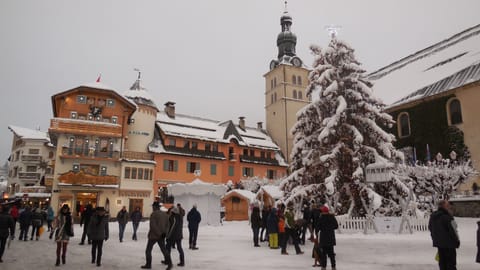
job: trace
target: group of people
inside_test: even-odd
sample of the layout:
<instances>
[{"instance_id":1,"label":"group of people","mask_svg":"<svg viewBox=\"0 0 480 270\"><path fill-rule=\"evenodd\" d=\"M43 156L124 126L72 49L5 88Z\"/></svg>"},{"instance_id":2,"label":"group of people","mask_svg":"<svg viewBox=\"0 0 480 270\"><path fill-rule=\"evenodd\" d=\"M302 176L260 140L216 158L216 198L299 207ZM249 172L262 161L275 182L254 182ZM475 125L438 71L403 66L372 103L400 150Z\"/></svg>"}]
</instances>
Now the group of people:
<instances>
[{"instance_id":1,"label":"group of people","mask_svg":"<svg viewBox=\"0 0 480 270\"><path fill-rule=\"evenodd\" d=\"M309 206L306 202L303 209L303 218L296 219L293 202L289 202L286 207L283 203L279 203L276 207L264 207L260 213L259 205L254 205L250 218L250 222L252 229L254 246L259 247L259 241L268 241L270 249L276 249L281 248L281 255L288 255L287 248L287 244L290 238L294 246L296 254L303 254L299 244L305 244L306 234L308 230L310 233L310 240L315 243L312 254L315 259L314 266L321 266L322 270L327 268L327 255L330 259L332 270L336 267L334 248L336 244L335 231L338 227L338 223L333 214L331 214L327 206L317 207L316 203Z\"/></svg>"},{"instance_id":2,"label":"group of people","mask_svg":"<svg viewBox=\"0 0 480 270\"><path fill-rule=\"evenodd\" d=\"M185 266L185 258L182 246L183 232L183 220L185 215L185 211L179 203L166 211L161 210L159 202L154 202L152 205L153 210L150 219L150 228L148 234L148 239L146 249L145 251L146 263L140 267L143 269L152 269L152 250L154 245L158 244L162 253L164 258L161 262L167 266L167 270L171 269L173 266L171 255L172 246L176 248L179 254L179 258L180 262L176 265L181 267ZM196 245L197 242L198 228L201 218L200 212L197 210L197 206L195 204L187 215L189 234L189 249L195 250L199 249Z\"/></svg>"}]
</instances>

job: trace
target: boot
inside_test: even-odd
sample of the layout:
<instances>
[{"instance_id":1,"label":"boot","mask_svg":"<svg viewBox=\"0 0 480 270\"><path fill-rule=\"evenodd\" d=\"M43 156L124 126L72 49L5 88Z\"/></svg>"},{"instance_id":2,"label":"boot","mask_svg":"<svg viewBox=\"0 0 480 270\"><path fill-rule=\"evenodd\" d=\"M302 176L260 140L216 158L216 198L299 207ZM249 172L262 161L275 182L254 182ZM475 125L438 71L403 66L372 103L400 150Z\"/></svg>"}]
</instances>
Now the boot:
<instances>
[{"instance_id":1,"label":"boot","mask_svg":"<svg viewBox=\"0 0 480 270\"><path fill-rule=\"evenodd\" d=\"M55 266L59 266L60 264L60 258L58 257L57 256Z\"/></svg>"},{"instance_id":2,"label":"boot","mask_svg":"<svg viewBox=\"0 0 480 270\"><path fill-rule=\"evenodd\" d=\"M176 265L182 267L185 266L184 262L181 262Z\"/></svg>"},{"instance_id":3,"label":"boot","mask_svg":"<svg viewBox=\"0 0 480 270\"><path fill-rule=\"evenodd\" d=\"M151 269L151 266L146 264L146 265L141 266L142 269Z\"/></svg>"},{"instance_id":4,"label":"boot","mask_svg":"<svg viewBox=\"0 0 480 270\"><path fill-rule=\"evenodd\" d=\"M62 264L66 264L66 257L64 256L62 256Z\"/></svg>"}]
</instances>

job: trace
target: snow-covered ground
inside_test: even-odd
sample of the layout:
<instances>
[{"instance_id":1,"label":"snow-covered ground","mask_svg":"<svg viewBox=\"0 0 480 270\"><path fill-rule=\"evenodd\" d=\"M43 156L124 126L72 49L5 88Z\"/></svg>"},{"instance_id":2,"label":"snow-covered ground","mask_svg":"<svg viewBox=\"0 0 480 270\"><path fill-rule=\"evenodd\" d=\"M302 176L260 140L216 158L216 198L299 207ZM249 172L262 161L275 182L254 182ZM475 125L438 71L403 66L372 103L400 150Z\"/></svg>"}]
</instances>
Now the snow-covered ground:
<instances>
[{"instance_id":1,"label":"snow-covered ground","mask_svg":"<svg viewBox=\"0 0 480 270\"><path fill-rule=\"evenodd\" d=\"M186 265L183 269L206 269L212 270L239 269L320 269L312 267L311 250L313 245L309 243L301 248L306 252L302 255L296 255L292 246L287 247L291 255L280 255L280 250L270 250L265 242L261 243L262 247L253 248L250 226L245 222L226 222L223 226L215 227L200 227L198 243L199 250L193 251L188 249L188 233L185 228L184 234L187 238L183 240L186 261ZM435 249L431 247L431 240L428 232L421 232L410 235L378 234L364 235L360 233L350 234L337 234L337 269L374 270L396 269L415 270L433 270L438 268L434 259ZM64 268L69 269L99 269L94 265L90 264L90 245L78 246L81 229L77 224L75 230L75 237L70 241L67 257L67 266L54 267L56 246L45 233L39 241L12 241L10 248L5 251L4 258L4 263L0 264L0 270L22 269L35 270ZM130 240L132 231L129 223L123 244L118 241L118 227L116 223L110 223L110 239L104 244L103 269L137 269L146 262L144 252L146 241L146 234L148 230L148 221L140 224L140 231L137 242ZM476 245L475 240L477 219L457 218L461 240L461 246L458 252L458 269L467 270L479 269L480 265L475 263ZM162 258L159 249L155 248L153 252L153 269L165 269L159 262ZM172 250L172 256L174 263L178 263L178 254L177 250ZM175 270L183 268L175 266Z\"/></svg>"}]
</instances>

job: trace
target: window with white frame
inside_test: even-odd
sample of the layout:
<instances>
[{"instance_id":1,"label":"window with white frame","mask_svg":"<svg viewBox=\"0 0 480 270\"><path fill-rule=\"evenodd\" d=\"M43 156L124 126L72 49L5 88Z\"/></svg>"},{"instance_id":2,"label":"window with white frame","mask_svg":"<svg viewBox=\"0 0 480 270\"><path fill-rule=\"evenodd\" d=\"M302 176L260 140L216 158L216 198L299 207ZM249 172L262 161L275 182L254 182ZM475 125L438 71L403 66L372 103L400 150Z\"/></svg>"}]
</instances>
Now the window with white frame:
<instances>
[{"instance_id":1,"label":"window with white frame","mask_svg":"<svg viewBox=\"0 0 480 270\"><path fill-rule=\"evenodd\" d=\"M400 138L407 137L409 136L411 132L410 127L410 122L409 115L407 112L403 112L399 114L397 122L398 124L398 133Z\"/></svg>"}]
</instances>

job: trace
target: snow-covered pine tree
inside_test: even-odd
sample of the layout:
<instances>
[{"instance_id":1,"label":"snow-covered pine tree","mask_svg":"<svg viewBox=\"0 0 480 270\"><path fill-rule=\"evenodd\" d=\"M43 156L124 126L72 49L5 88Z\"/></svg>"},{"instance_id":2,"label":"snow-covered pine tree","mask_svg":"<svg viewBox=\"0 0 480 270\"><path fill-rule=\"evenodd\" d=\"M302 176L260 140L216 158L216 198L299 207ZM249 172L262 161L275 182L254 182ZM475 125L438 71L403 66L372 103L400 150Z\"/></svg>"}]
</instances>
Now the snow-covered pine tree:
<instances>
[{"instance_id":1,"label":"snow-covered pine tree","mask_svg":"<svg viewBox=\"0 0 480 270\"><path fill-rule=\"evenodd\" d=\"M309 84L307 88L307 96L312 97L312 102L297 113L297 122L292 129L294 137L294 145L291 156L291 173L281 184L281 188L285 191L285 201L293 201L298 204L305 200L314 200L334 205L337 214L365 215L362 200L368 204L378 200L379 195L374 192L370 186L365 183L364 167L372 162L388 163L404 156L393 147L394 136L384 131L380 126L391 126L394 122L391 117L382 111L384 104L373 95L371 88L372 84L361 75L365 72L355 58L353 49L344 42L333 37L327 48L322 49L318 46L310 46L314 56L313 69L309 75ZM406 196L405 186L398 182L393 182L401 192L391 194Z\"/></svg>"}]
</instances>

